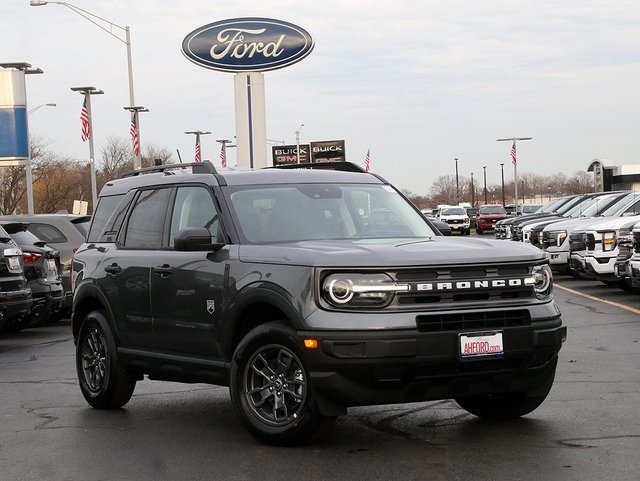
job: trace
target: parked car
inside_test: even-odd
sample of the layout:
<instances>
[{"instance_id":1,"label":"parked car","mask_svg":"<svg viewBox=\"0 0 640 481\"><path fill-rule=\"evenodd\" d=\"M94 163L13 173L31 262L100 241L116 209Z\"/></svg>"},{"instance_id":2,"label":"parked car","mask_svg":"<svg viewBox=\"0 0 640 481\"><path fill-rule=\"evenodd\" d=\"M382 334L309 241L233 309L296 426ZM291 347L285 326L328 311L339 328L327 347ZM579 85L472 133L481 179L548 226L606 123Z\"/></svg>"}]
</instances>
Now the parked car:
<instances>
[{"instance_id":1,"label":"parked car","mask_svg":"<svg viewBox=\"0 0 640 481\"><path fill-rule=\"evenodd\" d=\"M64 291L59 273L60 265L60 258L58 250L49 247L32 233L28 231L28 224L20 222L14 222L2 220L0 224L16 243L22 252L24 275L32 292L32 305L27 315L22 318L23 327L42 325L48 321L52 314L61 309L64 301Z\"/></svg>"},{"instance_id":2,"label":"parked car","mask_svg":"<svg viewBox=\"0 0 640 481\"><path fill-rule=\"evenodd\" d=\"M517 240L521 240L521 233L520 224L536 218L549 217L553 216L566 205L571 203L576 199L580 197L579 195L573 195L556 199L545 205L534 213L523 216L512 216L506 219L497 221L494 232L496 239Z\"/></svg>"},{"instance_id":3,"label":"parked car","mask_svg":"<svg viewBox=\"0 0 640 481\"><path fill-rule=\"evenodd\" d=\"M447 223L453 232L458 232L462 235L470 235L470 220L464 207L460 206L440 206L437 217L440 220Z\"/></svg>"},{"instance_id":4,"label":"parked car","mask_svg":"<svg viewBox=\"0 0 640 481\"><path fill-rule=\"evenodd\" d=\"M529 238L532 244L543 249L546 253L552 269L562 273L569 273L570 237L572 232L606 217L618 216L623 214L629 203L635 196L628 192L617 192L615 193L606 193L592 199L590 204L577 216L573 216L569 218L551 219L541 222L532 228Z\"/></svg>"},{"instance_id":5,"label":"parked car","mask_svg":"<svg viewBox=\"0 0 640 481\"><path fill-rule=\"evenodd\" d=\"M508 218L508 216L504 206L497 204L489 204L480 206L476 220L476 233L481 234L488 230L494 230L496 223L500 220Z\"/></svg>"},{"instance_id":6,"label":"parked car","mask_svg":"<svg viewBox=\"0 0 640 481\"><path fill-rule=\"evenodd\" d=\"M19 324L23 317L28 314L32 303L31 290L24 275L24 267L23 263L22 252L18 246L2 226L0 226L0 331L8 329L12 329Z\"/></svg>"},{"instance_id":7,"label":"parked car","mask_svg":"<svg viewBox=\"0 0 640 481\"><path fill-rule=\"evenodd\" d=\"M471 207L466 207L465 209L469 218L470 222L470 227L475 228L476 224L476 220L478 213L479 208Z\"/></svg>"},{"instance_id":8,"label":"parked car","mask_svg":"<svg viewBox=\"0 0 640 481\"><path fill-rule=\"evenodd\" d=\"M28 230L50 247L59 251L61 265L59 271L65 292L65 298L63 306L58 312L54 314L53 318L61 318L70 315L72 300L70 277L72 257L76 249L84 242L92 216L61 213L57 214L11 215L0 216L0 220L8 220L28 223Z\"/></svg>"}]
</instances>

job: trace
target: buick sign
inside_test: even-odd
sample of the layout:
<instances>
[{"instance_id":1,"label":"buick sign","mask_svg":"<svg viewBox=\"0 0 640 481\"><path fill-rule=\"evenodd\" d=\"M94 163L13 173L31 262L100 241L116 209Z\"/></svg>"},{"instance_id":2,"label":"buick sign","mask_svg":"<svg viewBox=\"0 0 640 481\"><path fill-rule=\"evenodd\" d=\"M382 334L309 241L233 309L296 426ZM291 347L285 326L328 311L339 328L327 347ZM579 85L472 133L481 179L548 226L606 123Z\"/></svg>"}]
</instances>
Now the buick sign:
<instances>
[{"instance_id":1,"label":"buick sign","mask_svg":"<svg viewBox=\"0 0 640 481\"><path fill-rule=\"evenodd\" d=\"M260 72L282 68L297 62L304 58L313 50L314 40L307 31L293 24L279 20L264 18L235 18L212 23L198 28L185 37L182 43L182 52L191 61L203 67L226 72L245 72L249 71Z\"/></svg>"}]
</instances>

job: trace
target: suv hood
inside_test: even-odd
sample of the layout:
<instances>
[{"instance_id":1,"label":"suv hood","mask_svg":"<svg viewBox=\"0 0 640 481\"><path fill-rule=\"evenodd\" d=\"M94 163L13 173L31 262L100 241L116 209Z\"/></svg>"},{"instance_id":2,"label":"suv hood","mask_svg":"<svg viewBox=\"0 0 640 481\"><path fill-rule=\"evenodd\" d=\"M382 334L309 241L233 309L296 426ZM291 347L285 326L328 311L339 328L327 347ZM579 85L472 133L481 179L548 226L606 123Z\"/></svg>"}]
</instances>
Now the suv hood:
<instances>
[{"instance_id":1,"label":"suv hood","mask_svg":"<svg viewBox=\"0 0 640 481\"><path fill-rule=\"evenodd\" d=\"M494 262L505 263L523 261L529 262L546 259L541 251L530 245L519 243L505 243L497 240L453 239L443 236L439 236L432 239L419 241L411 239L390 239L382 244L380 240L326 241L306 241L268 246L240 245L239 250L240 261L251 262L328 267L422 266L489 263Z\"/></svg>"}]
</instances>

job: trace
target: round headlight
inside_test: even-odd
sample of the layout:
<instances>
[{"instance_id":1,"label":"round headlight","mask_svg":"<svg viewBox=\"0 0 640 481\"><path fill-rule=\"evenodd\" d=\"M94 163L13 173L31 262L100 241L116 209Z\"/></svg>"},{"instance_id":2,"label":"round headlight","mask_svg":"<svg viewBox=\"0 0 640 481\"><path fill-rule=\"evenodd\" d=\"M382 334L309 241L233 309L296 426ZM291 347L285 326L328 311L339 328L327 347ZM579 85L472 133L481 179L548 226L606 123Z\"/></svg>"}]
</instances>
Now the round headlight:
<instances>
[{"instance_id":1,"label":"round headlight","mask_svg":"<svg viewBox=\"0 0 640 481\"><path fill-rule=\"evenodd\" d=\"M550 268L547 264L542 265L533 267L532 271L532 275L534 282L533 286L537 296L540 297L544 297L548 296L551 292L552 288L552 272Z\"/></svg>"},{"instance_id":2,"label":"round headlight","mask_svg":"<svg viewBox=\"0 0 640 481\"><path fill-rule=\"evenodd\" d=\"M322 284L322 297L330 304L337 307L385 307L390 303L396 292L408 291L410 287L406 284L397 284L389 275L382 273L337 273L326 276Z\"/></svg>"},{"instance_id":3,"label":"round headlight","mask_svg":"<svg viewBox=\"0 0 640 481\"><path fill-rule=\"evenodd\" d=\"M354 294L353 289L353 282L349 279L339 279L333 278L329 283L327 291L329 296L334 303L339 304L344 304L348 302L352 299Z\"/></svg>"}]
</instances>

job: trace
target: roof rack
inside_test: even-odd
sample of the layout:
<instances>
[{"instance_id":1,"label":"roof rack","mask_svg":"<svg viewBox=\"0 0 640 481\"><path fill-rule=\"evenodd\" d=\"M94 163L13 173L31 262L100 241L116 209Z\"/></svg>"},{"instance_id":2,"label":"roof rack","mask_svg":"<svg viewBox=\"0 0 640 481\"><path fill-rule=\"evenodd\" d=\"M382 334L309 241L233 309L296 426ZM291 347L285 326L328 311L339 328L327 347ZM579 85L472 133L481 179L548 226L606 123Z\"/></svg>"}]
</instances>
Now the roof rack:
<instances>
[{"instance_id":1,"label":"roof rack","mask_svg":"<svg viewBox=\"0 0 640 481\"><path fill-rule=\"evenodd\" d=\"M298 163L278 165L269 168L288 169L312 169L333 170L353 172L367 172L356 164L349 162L317 162L315 163Z\"/></svg>"},{"instance_id":2,"label":"roof rack","mask_svg":"<svg viewBox=\"0 0 640 481\"><path fill-rule=\"evenodd\" d=\"M161 173L169 170L184 169L190 167L192 168L192 173L197 174L207 173L216 174L217 172L213 164L208 161L203 161L201 162L170 164L166 164L144 168L137 170L124 173L119 176L119 178L133 177L141 174L154 173Z\"/></svg>"}]
</instances>

